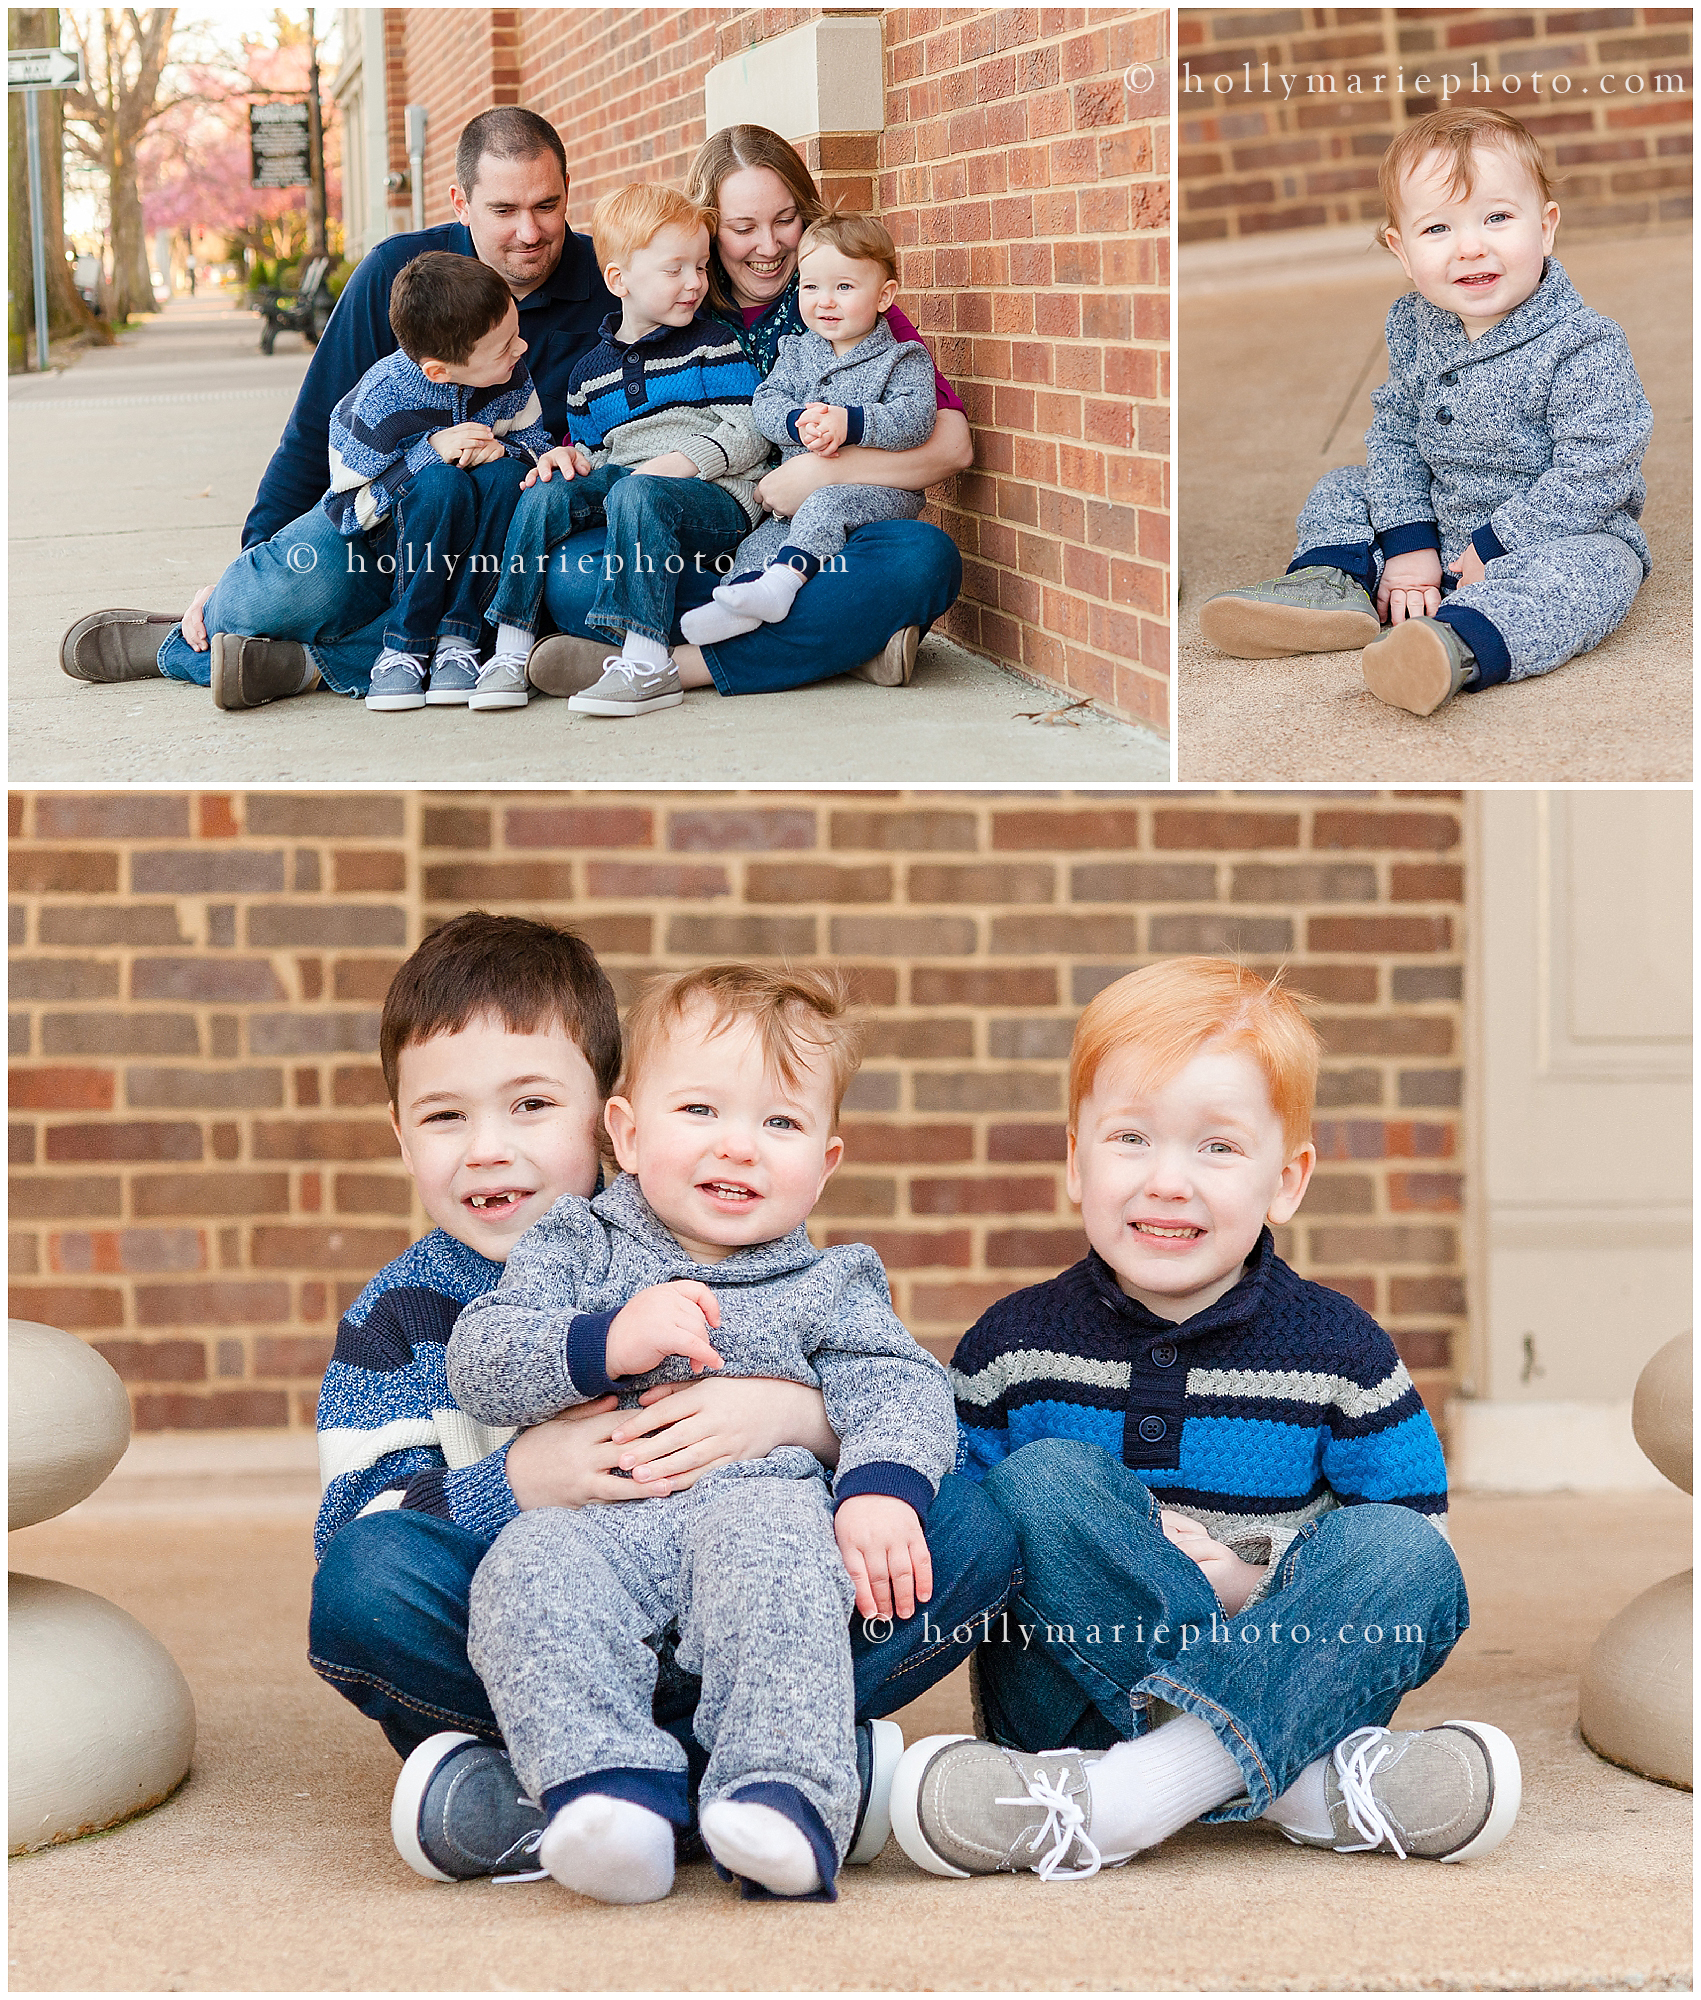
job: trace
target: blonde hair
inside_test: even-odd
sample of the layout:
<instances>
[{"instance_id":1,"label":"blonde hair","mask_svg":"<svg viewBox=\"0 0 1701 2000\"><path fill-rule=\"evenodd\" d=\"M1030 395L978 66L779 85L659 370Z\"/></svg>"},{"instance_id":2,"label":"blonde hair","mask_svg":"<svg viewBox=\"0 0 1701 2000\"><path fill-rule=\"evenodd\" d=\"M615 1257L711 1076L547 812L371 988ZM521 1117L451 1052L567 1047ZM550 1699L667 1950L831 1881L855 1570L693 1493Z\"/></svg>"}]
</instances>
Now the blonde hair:
<instances>
[{"instance_id":1,"label":"blonde hair","mask_svg":"<svg viewBox=\"0 0 1701 2000\"><path fill-rule=\"evenodd\" d=\"M1142 1061L1140 1088L1161 1088L1208 1044L1249 1053L1264 1073L1290 1159L1311 1136L1321 1043L1298 997L1281 984L1281 973L1267 981L1232 960L1191 955L1161 961L1119 979L1089 1002L1077 1022L1070 1054L1068 1125L1076 1132L1080 1109L1105 1061L1121 1049L1136 1048Z\"/></svg>"},{"instance_id":2,"label":"blonde hair","mask_svg":"<svg viewBox=\"0 0 1701 2000\"><path fill-rule=\"evenodd\" d=\"M623 266L633 252L648 245L663 228L674 225L693 230L705 229L712 241L718 221L713 210L666 186L641 182L621 188L602 198L592 214L592 234L600 270L612 265Z\"/></svg>"},{"instance_id":3,"label":"blonde hair","mask_svg":"<svg viewBox=\"0 0 1701 2000\"><path fill-rule=\"evenodd\" d=\"M725 963L705 967L648 986L631 1008L624 1030L624 1063L616 1094L630 1098L634 1085L657 1046L697 1002L711 1008L711 1038L741 1019L755 1024L767 1065L790 1089L798 1088L802 1069L825 1065L830 1085L832 1118L835 1127L844 1095L860 1064L863 1029L851 1010L848 979L834 970L775 971L749 964Z\"/></svg>"},{"instance_id":4,"label":"blonde hair","mask_svg":"<svg viewBox=\"0 0 1701 2000\"><path fill-rule=\"evenodd\" d=\"M1479 151L1495 147L1509 152L1528 171L1539 191L1543 207L1553 199L1555 184L1549 174L1539 143L1517 119L1495 108L1458 106L1431 113L1405 126L1386 150L1379 168L1379 189L1386 216L1376 235L1385 248L1386 231L1398 227L1396 197L1402 181L1433 151L1446 156L1449 195L1456 198L1468 192L1474 181L1473 156Z\"/></svg>"},{"instance_id":5,"label":"blonde hair","mask_svg":"<svg viewBox=\"0 0 1701 2000\"><path fill-rule=\"evenodd\" d=\"M804 160L787 141L766 127L745 124L725 128L705 141L692 161L685 180L685 196L718 213L721 183L731 174L753 168L767 168L776 174L786 187L806 225L825 214L825 207ZM710 290L713 303L724 310L737 309L726 289L718 258L710 258Z\"/></svg>"},{"instance_id":6,"label":"blonde hair","mask_svg":"<svg viewBox=\"0 0 1701 2000\"><path fill-rule=\"evenodd\" d=\"M814 248L824 246L835 248L847 258L880 264L889 280L896 282L899 274L896 249L887 227L875 217L842 212L836 207L807 226L798 248L798 263Z\"/></svg>"}]
</instances>

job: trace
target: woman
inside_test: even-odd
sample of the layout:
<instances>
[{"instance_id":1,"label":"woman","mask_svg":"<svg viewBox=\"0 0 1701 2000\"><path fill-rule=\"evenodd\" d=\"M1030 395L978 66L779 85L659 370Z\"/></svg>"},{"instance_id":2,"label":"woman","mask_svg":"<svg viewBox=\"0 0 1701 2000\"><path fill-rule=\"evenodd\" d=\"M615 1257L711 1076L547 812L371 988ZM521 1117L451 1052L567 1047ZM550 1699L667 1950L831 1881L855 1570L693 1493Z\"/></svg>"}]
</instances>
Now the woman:
<instances>
[{"instance_id":1,"label":"woman","mask_svg":"<svg viewBox=\"0 0 1701 2000\"><path fill-rule=\"evenodd\" d=\"M962 562L950 538L924 521L872 522L856 531L844 571L819 574L803 589L786 621L703 649L678 644L672 656L685 688L714 686L724 695L778 691L856 670L889 686L908 683L920 635L956 599ZM726 129L705 142L693 163L683 191L721 217L710 263L712 312L734 331L761 373L770 371L781 338L805 330L798 308L797 250L803 231L825 208L801 158L785 140L763 127L744 125ZM943 378L938 378L939 412L933 436L923 448L900 453L847 446L832 460L805 453L766 475L757 493L772 510L790 515L815 486L833 481L921 490L969 467L974 456L966 412ZM528 672L548 693L573 694L597 678L607 646L584 623L600 572L604 530L592 529L564 544L550 563L545 602L559 635L534 650ZM678 610L706 600L716 578L681 578ZM914 327L895 308L887 317L899 339L919 339Z\"/></svg>"}]
</instances>

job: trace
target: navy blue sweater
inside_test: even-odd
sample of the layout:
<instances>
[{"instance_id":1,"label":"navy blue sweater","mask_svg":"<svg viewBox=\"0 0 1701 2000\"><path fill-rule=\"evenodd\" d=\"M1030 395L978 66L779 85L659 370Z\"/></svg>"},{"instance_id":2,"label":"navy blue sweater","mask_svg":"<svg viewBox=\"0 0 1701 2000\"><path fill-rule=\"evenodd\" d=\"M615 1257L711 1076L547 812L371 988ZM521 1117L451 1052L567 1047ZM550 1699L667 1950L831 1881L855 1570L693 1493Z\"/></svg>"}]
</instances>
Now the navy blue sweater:
<instances>
[{"instance_id":1,"label":"navy blue sweater","mask_svg":"<svg viewBox=\"0 0 1701 2000\"><path fill-rule=\"evenodd\" d=\"M399 348L388 318L389 291L398 272L416 256L435 250L475 255L470 230L456 223L387 238L366 254L351 275L314 354L278 446L266 470L243 531L244 549L264 540L317 505L326 491L331 412L377 361ZM555 273L518 305L527 367L540 400L543 423L557 442L566 435L568 379L576 363L599 343L602 319L618 305L603 283L590 237L569 231Z\"/></svg>"}]
</instances>

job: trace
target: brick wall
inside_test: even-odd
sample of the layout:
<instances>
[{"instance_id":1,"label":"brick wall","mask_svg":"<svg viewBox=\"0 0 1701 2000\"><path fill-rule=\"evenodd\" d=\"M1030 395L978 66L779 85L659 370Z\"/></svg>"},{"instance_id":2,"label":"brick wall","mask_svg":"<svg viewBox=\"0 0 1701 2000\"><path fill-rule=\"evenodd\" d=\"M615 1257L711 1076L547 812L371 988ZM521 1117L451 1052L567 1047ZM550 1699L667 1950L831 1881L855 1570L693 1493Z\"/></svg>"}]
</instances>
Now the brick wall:
<instances>
[{"instance_id":1,"label":"brick wall","mask_svg":"<svg viewBox=\"0 0 1701 2000\"><path fill-rule=\"evenodd\" d=\"M377 1010L393 966L431 923L473 905L569 920L593 943L625 1001L648 973L726 955L830 961L851 967L872 1021L867 1060L846 1108L846 1158L818 1215L819 1234L877 1245L905 1320L942 1355L988 1303L1071 1262L1083 1242L1061 1185L1067 1048L1078 1007L1121 971L1170 952L1234 950L1263 968L1285 959L1317 1010L1327 1049L1317 1131L1322 1164L1283 1254L1381 1317L1438 1412L1464 1325L1460 1127L1463 858L1459 803L1447 796L800 794L13 795L11 1311L71 1328L104 1351L130 1384L138 1429L307 1427L339 1308L423 1225L396 1159L375 1058Z\"/></svg>"},{"instance_id":2,"label":"brick wall","mask_svg":"<svg viewBox=\"0 0 1701 2000\"><path fill-rule=\"evenodd\" d=\"M1691 215L1692 9L1651 7L1578 10L1293 8L1218 13L1183 8L1178 16L1180 241L1184 243L1327 225L1375 226L1382 218L1376 166L1403 123L1442 107L1443 76L1460 79L1449 101L1499 107L1520 118L1543 144L1550 168L1561 180L1562 231L1640 231L1681 224Z\"/></svg>"},{"instance_id":3,"label":"brick wall","mask_svg":"<svg viewBox=\"0 0 1701 2000\"><path fill-rule=\"evenodd\" d=\"M936 489L927 517L952 532L965 558L964 593L940 628L969 647L1164 732L1168 729L1168 12L1147 8L884 8L886 127L882 134L818 134L799 143L825 195L883 215L901 249L902 302L968 407L978 450L975 470ZM812 19L819 9L390 9L403 34L406 98L428 104L426 222L446 221L454 144L465 121L494 102L523 102L558 125L572 174L571 221L583 230L600 195L635 178L679 183L706 132L703 79L715 64ZM514 20L511 66L492 68L509 20ZM1126 87L1136 64L1143 90Z\"/></svg>"}]
</instances>

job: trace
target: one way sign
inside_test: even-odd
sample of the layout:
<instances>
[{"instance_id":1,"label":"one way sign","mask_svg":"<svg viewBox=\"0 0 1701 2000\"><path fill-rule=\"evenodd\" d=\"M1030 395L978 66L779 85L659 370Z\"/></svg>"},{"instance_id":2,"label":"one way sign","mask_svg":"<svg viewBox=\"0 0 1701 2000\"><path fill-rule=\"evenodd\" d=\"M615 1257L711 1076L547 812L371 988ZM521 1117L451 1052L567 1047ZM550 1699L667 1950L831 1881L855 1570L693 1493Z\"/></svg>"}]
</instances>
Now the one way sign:
<instances>
[{"instance_id":1,"label":"one way sign","mask_svg":"<svg viewBox=\"0 0 1701 2000\"><path fill-rule=\"evenodd\" d=\"M8 90L82 88L84 81L83 61L80 52L54 48L8 51Z\"/></svg>"}]
</instances>

